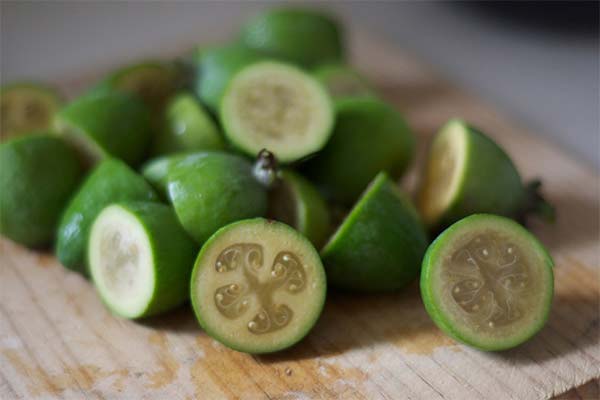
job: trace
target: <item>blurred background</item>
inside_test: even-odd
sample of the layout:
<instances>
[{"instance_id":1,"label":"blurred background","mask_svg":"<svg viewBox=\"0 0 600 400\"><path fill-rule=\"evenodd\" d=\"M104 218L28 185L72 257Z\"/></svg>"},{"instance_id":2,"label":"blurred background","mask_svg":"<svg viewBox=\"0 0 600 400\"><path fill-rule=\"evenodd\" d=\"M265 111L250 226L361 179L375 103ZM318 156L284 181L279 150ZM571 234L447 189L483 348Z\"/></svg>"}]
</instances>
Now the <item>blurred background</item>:
<instances>
[{"instance_id":1,"label":"blurred background","mask_svg":"<svg viewBox=\"0 0 600 400\"><path fill-rule=\"evenodd\" d=\"M301 2L330 10L343 20L348 30L363 29L382 36L428 63L449 79L491 102L515 119L566 148L596 170L600 169L600 114L599 9L598 2L403 2L348 1L344 2ZM34 2L1 0L0 5L0 79L2 84L19 79L36 79L57 83L137 59L157 55L174 55L194 44L224 41L235 33L243 20L262 9L277 4L273 2L204 1L192 2L168 1L153 2L145 1L111 2L104 1L70 2Z\"/></svg>"}]
</instances>

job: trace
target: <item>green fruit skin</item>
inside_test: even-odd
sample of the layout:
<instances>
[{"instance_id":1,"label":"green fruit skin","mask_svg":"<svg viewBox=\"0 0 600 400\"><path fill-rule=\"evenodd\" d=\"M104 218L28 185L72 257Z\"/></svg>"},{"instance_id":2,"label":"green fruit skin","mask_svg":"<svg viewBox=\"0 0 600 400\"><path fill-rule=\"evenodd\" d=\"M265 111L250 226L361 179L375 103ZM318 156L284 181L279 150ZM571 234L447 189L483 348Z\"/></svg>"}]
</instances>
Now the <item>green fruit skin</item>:
<instances>
[{"instance_id":1,"label":"green fruit skin","mask_svg":"<svg viewBox=\"0 0 600 400\"><path fill-rule=\"evenodd\" d=\"M132 95L116 92L106 92L108 93L91 94L77 99L69 104L58 113L55 122L56 130L67 137L71 135L80 135L79 139L91 141L94 147L98 148L100 154L92 154L90 158L94 159L108 155L121 159L131 165L137 165L144 157L152 136L152 131L149 111L141 101Z\"/></svg>"},{"instance_id":2,"label":"green fruit skin","mask_svg":"<svg viewBox=\"0 0 600 400\"><path fill-rule=\"evenodd\" d=\"M225 148L225 142L215 124L199 102L191 95L187 93L181 93L169 101L166 108L164 119L165 119L163 128L156 137L154 145L153 153L158 155L179 152L206 150L221 150Z\"/></svg>"},{"instance_id":3,"label":"green fruit skin","mask_svg":"<svg viewBox=\"0 0 600 400\"><path fill-rule=\"evenodd\" d=\"M328 91L334 102L350 97L375 97L375 93L373 89L363 76L349 66L342 64L337 64L333 63L329 64L321 65L314 70L313 74L316 78Z\"/></svg>"},{"instance_id":4,"label":"green fruit skin","mask_svg":"<svg viewBox=\"0 0 600 400\"><path fill-rule=\"evenodd\" d=\"M328 279L332 285L343 289L362 292L380 292L396 290L406 286L418 276L423 255L428 243L426 233L417 213L410 201L383 171L374 180L334 235L321 251L321 255L326 268Z\"/></svg>"},{"instance_id":5,"label":"green fruit skin","mask_svg":"<svg viewBox=\"0 0 600 400\"><path fill-rule=\"evenodd\" d=\"M256 17L245 26L242 33L242 41L248 46L273 56L279 57L306 67L314 66L318 64L344 60L344 49L341 31L337 23L331 18L315 11L295 9L274 9L266 12Z\"/></svg>"},{"instance_id":6,"label":"green fruit skin","mask_svg":"<svg viewBox=\"0 0 600 400\"><path fill-rule=\"evenodd\" d=\"M172 208L163 204L151 202L128 202L117 204L133 215L144 228L148 236L153 257L154 269L154 290L152 298L146 309L139 317L140 318L159 314L181 305L189 299L189 284L194 261L198 251L198 246L181 227ZM118 314L117 310L111 309L112 312Z\"/></svg>"},{"instance_id":7,"label":"green fruit skin","mask_svg":"<svg viewBox=\"0 0 600 400\"><path fill-rule=\"evenodd\" d=\"M48 134L35 134L13 139L0 145L0 232L11 239L28 247L35 247L47 244L53 239L58 220L71 195L76 189L83 175L82 168L74 151L61 140Z\"/></svg>"},{"instance_id":8,"label":"green fruit skin","mask_svg":"<svg viewBox=\"0 0 600 400\"><path fill-rule=\"evenodd\" d=\"M59 260L66 268L88 275L88 271L86 267L86 247L92 222L103 208L111 203L123 201L158 201L158 195L146 181L120 160L109 158L98 165L89 175L72 199L61 218L57 234L56 255Z\"/></svg>"},{"instance_id":9,"label":"green fruit skin","mask_svg":"<svg viewBox=\"0 0 600 400\"><path fill-rule=\"evenodd\" d=\"M322 268L321 278L325 284L323 286L323 301L318 309L316 310L314 320L308 324L304 332L278 348L274 348L269 351L257 351L257 349L242 347L221 337L212 330L210 325L205 322L200 310L200 306L194 295L195 291L194 282L197 281L196 275L200 272L202 260L204 255L213 244L218 242L219 238L222 234L243 224L266 224L270 225L277 224L283 229L287 229L297 234L299 240L305 241L307 239L286 224L262 218L254 218L235 222L221 228L210 237L202 247L194 265L190 282L191 302L196 317L201 327L208 335L230 348L234 350L251 354L266 354L276 352L292 346L302 340L310 331L317 321L321 314L325 304L327 287L327 276ZM312 247L309 242L307 244L309 249Z\"/></svg>"},{"instance_id":10,"label":"green fruit skin","mask_svg":"<svg viewBox=\"0 0 600 400\"><path fill-rule=\"evenodd\" d=\"M267 194L265 188L254 178L251 165L243 158L229 154L216 152L189 162L180 162L173 166L168 176L168 193L180 222L189 234L200 244L204 243L213 233L223 226L238 220L265 215L267 208Z\"/></svg>"},{"instance_id":11,"label":"green fruit skin","mask_svg":"<svg viewBox=\"0 0 600 400\"><path fill-rule=\"evenodd\" d=\"M424 256L420 281L421 296L427 312L437 326L450 337L457 341L484 351L496 351L505 350L516 346L526 341L536 334L542 328L549 316L552 300L551 295L540 324L532 327L529 331L524 333L521 337L511 342L497 343L493 344L487 343L476 343L468 339L446 319L441 311L437 308L433 290L430 284L435 262L444 256L440 254L444 244L452 239L453 232L478 220L489 219L492 226L507 225L512 229L531 240L531 244L543 255L551 277L549 290L552 294L554 290L553 268L554 263L549 253L536 237L516 222L499 216L486 214L474 214L455 223L439 235L429 246Z\"/></svg>"},{"instance_id":12,"label":"green fruit skin","mask_svg":"<svg viewBox=\"0 0 600 400\"><path fill-rule=\"evenodd\" d=\"M508 155L492 140L484 134L472 127L466 126L468 136L465 162L466 168L458 191L450 205L433 229L439 229L447 226L469 215L477 213L490 213L510 217L514 217L524 203L526 193L520 175ZM465 123L461 121L454 120L448 123Z\"/></svg>"},{"instance_id":13,"label":"green fruit skin","mask_svg":"<svg viewBox=\"0 0 600 400\"><path fill-rule=\"evenodd\" d=\"M413 157L415 145L415 139L403 117L389 105L374 98L347 98L336 103L336 123L330 140L322 151L306 163L303 170L329 200L346 205L352 204L378 172L384 170L394 177L399 177L405 171Z\"/></svg>"},{"instance_id":14,"label":"green fruit skin","mask_svg":"<svg viewBox=\"0 0 600 400\"><path fill-rule=\"evenodd\" d=\"M201 100L212 112L216 113L226 87L234 74L242 68L250 64L263 59L264 55L256 51L238 44L226 46L206 49L202 49L197 56L197 78L195 86L196 92Z\"/></svg>"}]
</instances>

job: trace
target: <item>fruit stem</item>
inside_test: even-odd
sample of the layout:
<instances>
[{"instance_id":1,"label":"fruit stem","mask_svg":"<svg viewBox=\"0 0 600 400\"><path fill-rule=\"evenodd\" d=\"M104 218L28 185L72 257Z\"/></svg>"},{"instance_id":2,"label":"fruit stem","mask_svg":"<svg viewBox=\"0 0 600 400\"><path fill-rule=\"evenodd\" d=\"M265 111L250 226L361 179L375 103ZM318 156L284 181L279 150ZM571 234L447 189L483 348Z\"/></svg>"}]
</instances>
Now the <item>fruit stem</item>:
<instances>
[{"instance_id":1,"label":"fruit stem","mask_svg":"<svg viewBox=\"0 0 600 400\"><path fill-rule=\"evenodd\" d=\"M525 185L525 199L521 210L518 216L519 221L524 222L527 215L532 214L536 215L546 222L551 223L555 222L556 216L555 208L548 202L544 198L541 193L541 189L542 183L540 179L536 179Z\"/></svg>"},{"instance_id":2,"label":"fruit stem","mask_svg":"<svg viewBox=\"0 0 600 400\"><path fill-rule=\"evenodd\" d=\"M262 149L258 154L253 169L253 174L256 180L264 186L270 189L278 182L280 173L278 162L274 154L266 149Z\"/></svg>"}]
</instances>

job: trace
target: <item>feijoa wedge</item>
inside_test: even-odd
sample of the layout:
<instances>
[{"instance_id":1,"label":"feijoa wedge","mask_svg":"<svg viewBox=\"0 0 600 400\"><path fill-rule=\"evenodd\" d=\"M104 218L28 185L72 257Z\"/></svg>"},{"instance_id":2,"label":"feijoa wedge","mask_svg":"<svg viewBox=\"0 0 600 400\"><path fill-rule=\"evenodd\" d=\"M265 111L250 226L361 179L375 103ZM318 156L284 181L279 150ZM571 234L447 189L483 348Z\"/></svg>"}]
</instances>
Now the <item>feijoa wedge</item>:
<instances>
[{"instance_id":1,"label":"feijoa wedge","mask_svg":"<svg viewBox=\"0 0 600 400\"><path fill-rule=\"evenodd\" d=\"M515 166L507 154L490 138L475 128L461 120L455 119L449 121L440 131L432 143L418 198L418 208L426 224L433 230L445 227L466 216L476 213L491 213L521 219L528 213L537 213L550 220L554 218L554 210L538 193L540 182L536 181L524 186Z\"/></svg>"},{"instance_id":2,"label":"feijoa wedge","mask_svg":"<svg viewBox=\"0 0 600 400\"><path fill-rule=\"evenodd\" d=\"M86 163L92 165L109 156L120 158L131 165L137 165L145 155L152 138L152 131L149 111L142 101L132 95L118 92L105 92L103 93L92 93L77 99L70 103L57 114L54 125L57 132L61 135L77 149Z\"/></svg>"},{"instance_id":3,"label":"feijoa wedge","mask_svg":"<svg viewBox=\"0 0 600 400\"><path fill-rule=\"evenodd\" d=\"M379 292L400 289L415 279L419 274L422 258L428 244L426 233L415 209L407 197L389 178L385 172L381 172L374 178L346 218L321 251L321 255L325 265L329 282L334 286L348 290L366 292Z\"/></svg>"},{"instance_id":4,"label":"feijoa wedge","mask_svg":"<svg viewBox=\"0 0 600 400\"><path fill-rule=\"evenodd\" d=\"M54 115L63 103L60 94L54 89L42 84L27 82L21 83L16 83L5 86L0 89L0 135L1 140L35 131L42 131L51 127Z\"/></svg>"},{"instance_id":5,"label":"feijoa wedge","mask_svg":"<svg viewBox=\"0 0 600 400\"><path fill-rule=\"evenodd\" d=\"M220 228L234 221L254 217L265 215L267 208L267 191L254 177L251 164L245 159L236 155L219 152L207 152L195 157L186 157L171 167L168 176L168 196L174 207L180 222L188 233L200 244L204 243L210 236Z\"/></svg>"},{"instance_id":6,"label":"feijoa wedge","mask_svg":"<svg viewBox=\"0 0 600 400\"><path fill-rule=\"evenodd\" d=\"M181 227L171 207L158 203L135 202L114 204L103 209L95 220L91 228L88 246L88 259L91 277L103 301L113 313L126 318L137 318L151 316L171 309L184 303L189 297L189 282L194 260L197 253L197 246Z\"/></svg>"},{"instance_id":7,"label":"feijoa wedge","mask_svg":"<svg viewBox=\"0 0 600 400\"><path fill-rule=\"evenodd\" d=\"M170 100L166 106L163 127L157 134L154 144L153 154L161 154L206 150L217 150L224 149L225 143L216 125L201 104L191 94L183 92L177 95Z\"/></svg>"},{"instance_id":8,"label":"feijoa wedge","mask_svg":"<svg viewBox=\"0 0 600 400\"><path fill-rule=\"evenodd\" d=\"M315 324L322 310L326 296L326 276L317 252L308 240L290 227L280 222L259 218L235 222L217 231L204 245L196 261L191 280L191 299L196 316L203 329L216 340L235 350L250 353L270 353L287 348L301 340Z\"/></svg>"},{"instance_id":9,"label":"feijoa wedge","mask_svg":"<svg viewBox=\"0 0 600 400\"><path fill-rule=\"evenodd\" d=\"M0 144L0 233L19 243L31 247L48 244L53 238L60 215L83 175L82 167L74 151L59 138L46 134L33 134L14 138Z\"/></svg>"},{"instance_id":10,"label":"feijoa wedge","mask_svg":"<svg viewBox=\"0 0 600 400\"><path fill-rule=\"evenodd\" d=\"M327 64L320 66L314 70L313 74L327 89L331 97L335 100L351 97L365 97L374 96L374 91L363 76L351 67L343 64Z\"/></svg>"},{"instance_id":11,"label":"feijoa wedge","mask_svg":"<svg viewBox=\"0 0 600 400\"><path fill-rule=\"evenodd\" d=\"M332 137L323 150L307 162L304 169L309 178L314 182L329 200L346 205L352 204L378 172L384 170L394 177L399 177L406 169L413 156L415 145L414 137L401 114L388 104L375 98L359 97L361 98L347 98L336 102L336 122Z\"/></svg>"},{"instance_id":12,"label":"feijoa wedge","mask_svg":"<svg viewBox=\"0 0 600 400\"><path fill-rule=\"evenodd\" d=\"M421 276L421 293L427 311L439 328L456 340L478 349L492 351L512 348L526 341L542 328L548 317L553 296L553 261L543 245L530 233L519 224L505 217L483 214L476 214L458 221L442 233L429 247L424 258Z\"/></svg>"},{"instance_id":13,"label":"feijoa wedge","mask_svg":"<svg viewBox=\"0 0 600 400\"><path fill-rule=\"evenodd\" d=\"M227 88L220 105L220 119L226 136L233 146L251 156L255 156L261 149L268 149L282 162L292 162L318 151L325 145L331 133L334 117L331 99L316 79L292 65L273 61L262 61L243 68L233 77Z\"/></svg>"},{"instance_id":14,"label":"feijoa wedge","mask_svg":"<svg viewBox=\"0 0 600 400\"><path fill-rule=\"evenodd\" d=\"M305 67L335 61L341 61L344 56L344 48L341 30L336 21L331 17L315 10L303 9L275 9L264 12L253 19L244 27L242 34L242 41L248 46L270 55L277 56Z\"/></svg>"},{"instance_id":15,"label":"feijoa wedge","mask_svg":"<svg viewBox=\"0 0 600 400\"><path fill-rule=\"evenodd\" d=\"M89 175L70 201L61 218L57 234L56 253L57 257L65 267L87 275L86 261L85 257L90 228L95 218L103 208L112 203L123 201L158 201L158 195L146 181L121 161L116 159L107 159L98 165Z\"/></svg>"}]
</instances>

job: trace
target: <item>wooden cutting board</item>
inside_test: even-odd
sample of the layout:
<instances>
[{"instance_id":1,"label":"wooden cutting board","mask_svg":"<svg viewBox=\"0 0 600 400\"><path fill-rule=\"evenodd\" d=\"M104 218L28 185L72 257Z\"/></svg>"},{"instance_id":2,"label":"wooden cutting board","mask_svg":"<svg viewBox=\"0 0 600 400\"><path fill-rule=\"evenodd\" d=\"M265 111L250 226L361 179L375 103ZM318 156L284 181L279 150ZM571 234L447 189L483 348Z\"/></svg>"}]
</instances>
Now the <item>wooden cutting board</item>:
<instances>
[{"instance_id":1,"label":"wooden cutting board","mask_svg":"<svg viewBox=\"0 0 600 400\"><path fill-rule=\"evenodd\" d=\"M556 295L549 323L534 339L516 349L496 354L484 353L457 344L443 335L431 322L423 308L416 284L399 294L363 296L331 293L320 321L308 337L292 349L273 356L251 356L226 349L200 330L188 305L164 316L136 322L115 318L105 310L90 284L79 276L65 271L51 255L31 252L4 239L0 240L0 398L46 399L209 399L232 398L255 399L308 399L331 398L356 399L546 399L600 377L599 312L599 178L591 168L503 117L489 106L440 79L436 73L378 38L359 33L352 38L354 60L379 86L383 95L404 113L420 139L420 154L434 132L451 116L462 116L491 134L514 158L525 178L542 176L546 195L558 208L558 222L551 226L533 223L532 230L548 245L556 261ZM566 396L574 398L598 397L597 384L588 384ZM86 80L66 83L66 89L75 92ZM409 188L416 182L413 172L403 183Z\"/></svg>"}]
</instances>

